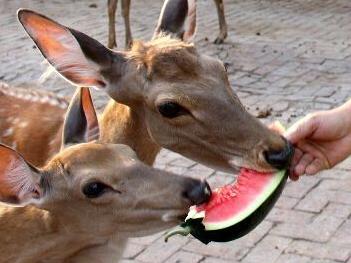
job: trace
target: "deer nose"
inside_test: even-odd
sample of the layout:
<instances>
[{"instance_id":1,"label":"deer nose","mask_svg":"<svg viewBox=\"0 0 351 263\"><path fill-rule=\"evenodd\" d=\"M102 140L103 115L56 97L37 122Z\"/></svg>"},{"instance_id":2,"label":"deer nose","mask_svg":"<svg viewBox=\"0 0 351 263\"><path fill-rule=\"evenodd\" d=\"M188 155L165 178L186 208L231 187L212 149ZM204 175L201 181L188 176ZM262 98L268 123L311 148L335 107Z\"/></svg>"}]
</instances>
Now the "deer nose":
<instances>
[{"instance_id":1,"label":"deer nose","mask_svg":"<svg viewBox=\"0 0 351 263\"><path fill-rule=\"evenodd\" d=\"M285 146L282 150L278 151L274 150L265 151L264 154L266 161L273 167L279 170L288 168L290 165L291 160L294 153L294 148L291 143L287 141L284 139L286 142Z\"/></svg>"},{"instance_id":2,"label":"deer nose","mask_svg":"<svg viewBox=\"0 0 351 263\"><path fill-rule=\"evenodd\" d=\"M183 193L183 197L190 201L191 205L198 205L206 202L210 200L211 194L211 189L209 185L206 181L200 181L192 179L193 181L188 185L187 190Z\"/></svg>"}]
</instances>

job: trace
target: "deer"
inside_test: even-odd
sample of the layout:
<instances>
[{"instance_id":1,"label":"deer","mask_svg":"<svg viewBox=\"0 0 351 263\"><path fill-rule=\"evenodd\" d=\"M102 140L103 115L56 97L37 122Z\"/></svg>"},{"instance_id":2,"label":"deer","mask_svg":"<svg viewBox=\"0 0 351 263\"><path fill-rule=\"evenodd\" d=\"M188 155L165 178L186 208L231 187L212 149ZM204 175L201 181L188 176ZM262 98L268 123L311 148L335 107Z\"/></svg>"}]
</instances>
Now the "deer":
<instances>
[{"instance_id":1,"label":"deer","mask_svg":"<svg viewBox=\"0 0 351 263\"><path fill-rule=\"evenodd\" d=\"M107 6L108 12L108 47L112 49L117 47L116 38L115 20L118 0L108 0ZM219 24L219 34L214 41L215 44L222 44L227 36L227 25L225 17L223 0L214 0L217 12ZM121 13L123 17L124 21L125 31L125 47L130 48L132 44L133 40L130 25L130 4L131 0L121 0ZM196 22L196 0L186 0L187 2L182 0L176 1L170 1L174 8L167 8L167 11L173 12L181 2L184 6L189 4L189 25L191 28L195 28L194 25ZM164 6L167 6L167 2L170 0L165 0ZM165 11L164 8L161 13Z\"/></svg>"},{"instance_id":2,"label":"deer","mask_svg":"<svg viewBox=\"0 0 351 263\"><path fill-rule=\"evenodd\" d=\"M97 119L88 88L79 88L73 97L67 111L62 132L62 147L42 168L36 167L27 161L18 151L0 143L0 243L1 262L33 263L38 262L88 262L100 263L117 262L120 258L129 237L136 237L156 233L178 224L185 215L191 205L205 202L210 196L210 189L206 182L174 174L153 168L140 161L133 150L128 146L120 144L103 144L98 139L90 141L91 135L98 136Z\"/></svg>"},{"instance_id":3,"label":"deer","mask_svg":"<svg viewBox=\"0 0 351 263\"><path fill-rule=\"evenodd\" d=\"M171 150L200 163L218 170L234 173L242 167L264 172L270 172L288 167L292 153L292 146L277 133L269 129L247 111L231 87L224 65L220 60L197 52L195 45L179 39L179 33L183 31L183 22L187 16L187 10L181 6L173 10L172 16L168 16L168 7L174 7L169 0L159 20L162 21L160 34L147 42L135 42L129 51L115 51L107 48L94 39L76 30L66 27L43 15L30 10L22 9L17 12L19 20L42 54L61 76L76 86L92 87L107 93L111 99L100 117L101 141L107 143L119 143L129 145L136 153L139 159L152 166L161 147ZM47 122L43 119L37 125L50 136L49 145L54 135L45 129ZM44 142L35 141L36 147L40 148L45 147ZM26 145L17 143L17 148L20 152ZM13 135L7 143L16 142L17 137ZM32 131L27 127L26 131L29 135Z\"/></svg>"}]
</instances>

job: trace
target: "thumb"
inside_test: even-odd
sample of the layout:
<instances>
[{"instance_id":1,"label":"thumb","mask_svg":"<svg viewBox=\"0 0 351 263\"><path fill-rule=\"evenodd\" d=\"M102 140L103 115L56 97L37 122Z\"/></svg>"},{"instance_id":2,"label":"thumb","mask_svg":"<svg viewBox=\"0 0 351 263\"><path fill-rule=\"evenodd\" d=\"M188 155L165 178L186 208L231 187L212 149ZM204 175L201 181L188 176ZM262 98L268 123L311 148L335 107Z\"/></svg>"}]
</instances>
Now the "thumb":
<instances>
[{"instance_id":1,"label":"thumb","mask_svg":"<svg viewBox=\"0 0 351 263\"><path fill-rule=\"evenodd\" d=\"M309 115L301 119L289 128L284 134L284 135L290 142L294 144L298 142L311 136L317 130L318 126L318 121L316 117L315 116L317 115Z\"/></svg>"}]
</instances>

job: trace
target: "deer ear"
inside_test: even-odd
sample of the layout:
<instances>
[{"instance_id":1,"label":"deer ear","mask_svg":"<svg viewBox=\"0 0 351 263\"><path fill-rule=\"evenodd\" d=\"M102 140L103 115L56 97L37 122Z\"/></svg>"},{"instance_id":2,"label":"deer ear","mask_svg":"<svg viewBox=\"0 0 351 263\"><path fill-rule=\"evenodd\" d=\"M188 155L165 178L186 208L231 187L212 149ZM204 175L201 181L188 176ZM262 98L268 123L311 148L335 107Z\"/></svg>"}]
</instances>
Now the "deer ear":
<instances>
[{"instance_id":1,"label":"deer ear","mask_svg":"<svg viewBox=\"0 0 351 263\"><path fill-rule=\"evenodd\" d=\"M101 73L109 71L113 62L118 61L117 63L123 63L125 59L117 59L121 54L115 53L105 47L94 39L78 31L66 27L42 15L30 10L20 9L18 12L18 18L25 30L38 47L41 52L51 65L64 77L75 85L80 86L103 88L108 84Z\"/></svg>"},{"instance_id":2,"label":"deer ear","mask_svg":"<svg viewBox=\"0 0 351 263\"><path fill-rule=\"evenodd\" d=\"M195 34L196 28L196 0L165 0L159 18L158 23L154 32L153 39L160 35L164 35L164 34L179 38L185 41L190 42L192 41ZM188 26L185 30L185 23L188 19Z\"/></svg>"},{"instance_id":3,"label":"deer ear","mask_svg":"<svg viewBox=\"0 0 351 263\"><path fill-rule=\"evenodd\" d=\"M43 195L44 191L40 186L41 178L40 172L35 168L24 160L24 158L16 151L0 143L0 202L10 205L23 206L27 204L34 204L39 203Z\"/></svg>"},{"instance_id":4,"label":"deer ear","mask_svg":"<svg viewBox=\"0 0 351 263\"><path fill-rule=\"evenodd\" d=\"M97 116L94 107L90 93L89 88L77 88L76 92L72 98L66 114L63 131L62 148L66 147L72 144L81 143L90 141L95 140L99 138L99 129Z\"/></svg>"}]
</instances>

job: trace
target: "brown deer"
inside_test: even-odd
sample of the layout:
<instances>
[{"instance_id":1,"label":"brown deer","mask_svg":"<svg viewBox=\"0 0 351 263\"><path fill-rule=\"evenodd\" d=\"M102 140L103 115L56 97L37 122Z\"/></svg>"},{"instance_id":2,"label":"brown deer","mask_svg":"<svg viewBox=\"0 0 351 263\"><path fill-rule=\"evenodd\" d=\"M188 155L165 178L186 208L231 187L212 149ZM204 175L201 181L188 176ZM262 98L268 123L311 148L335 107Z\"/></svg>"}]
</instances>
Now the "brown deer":
<instances>
[{"instance_id":1,"label":"brown deer","mask_svg":"<svg viewBox=\"0 0 351 263\"><path fill-rule=\"evenodd\" d=\"M198 53L194 46L172 37L182 31L182 24L178 21L186 18L187 10L180 8L175 10L172 17L162 17L161 34L149 42L136 42L130 51L121 52L109 50L97 41L78 31L66 27L42 15L29 10L20 10L17 15L24 28L46 58L62 76L77 86L95 87L105 92L112 98L101 117L101 138L102 142L127 144L135 150L140 160L151 165L162 146L208 166L232 172L239 167L245 167L263 171L273 171L287 166L292 152L291 147L281 136L267 128L247 112L231 88L224 65L221 61ZM44 130L46 126L45 121L36 124ZM40 149L41 143L37 142ZM169 14L164 10L163 14Z\"/></svg>"},{"instance_id":2,"label":"brown deer","mask_svg":"<svg viewBox=\"0 0 351 263\"><path fill-rule=\"evenodd\" d=\"M115 26L115 19L118 0L108 0L108 47L112 49L113 48L117 47L116 39ZM215 6L216 6L219 24L219 34L214 41L215 44L221 44L227 36L227 24L225 19L224 8L223 0L214 0ZM169 2L171 6L166 10L170 12L168 15L172 15L173 11L177 9L179 5L187 6L189 3L189 24L196 23L196 0L181 0L173 1L165 0L164 7L166 6ZM124 19L125 31L125 47L130 48L133 40L130 25L130 21L129 17L130 11L130 4L131 0L121 0L122 14ZM165 10L163 8L162 12Z\"/></svg>"},{"instance_id":3,"label":"brown deer","mask_svg":"<svg viewBox=\"0 0 351 263\"><path fill-rule=\"evenodd\" d=\"M97 120L88 90L81 89L74 96L68 111L63 130L62 150L58 153L40 170L29 163L15 150L0 144L0 245L1 262L33 263L38 262L90 262L99 263L117 262L126 244L127 238L146 235L166 229L179 223L186 213L190 205L206 201L210 195L210 190L206 183L152 168L139 161L135 153L127 145L104 144L97 141L85 143L89 137L89 129L93 129L93 134L97 134Z\"/></svg>"}]
</instances>

